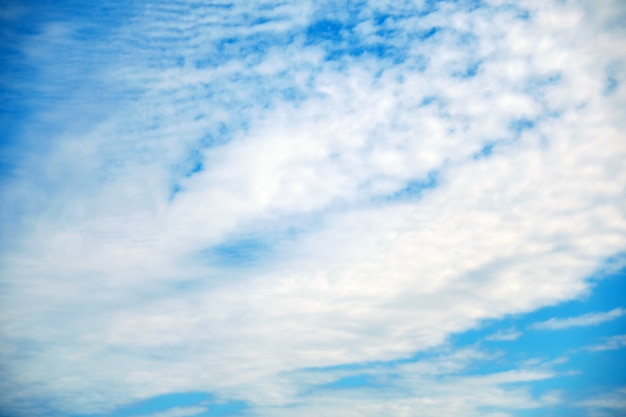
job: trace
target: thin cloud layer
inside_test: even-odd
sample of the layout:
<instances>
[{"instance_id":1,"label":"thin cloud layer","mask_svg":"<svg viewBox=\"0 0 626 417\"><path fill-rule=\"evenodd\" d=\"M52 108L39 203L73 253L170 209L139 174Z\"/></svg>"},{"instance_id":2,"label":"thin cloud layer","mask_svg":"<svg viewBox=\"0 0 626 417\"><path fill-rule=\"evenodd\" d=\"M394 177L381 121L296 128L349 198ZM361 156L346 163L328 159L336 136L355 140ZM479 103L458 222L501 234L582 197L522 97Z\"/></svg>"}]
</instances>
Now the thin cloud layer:
<instances>
[{"instance_id":1,"label":"thin cloud layer","mask_svg":"<svg viewBox=\"0 0 626 417\"><path fill-rule=\"evenodd\" d=\"M624 112L625 34L618 17L626 15L621 2L422 2L389 4L373 1L350 6L321 2L204 4L154 1L94 10L107 18L98 24L73 4L38 17L31 5L8 7L1 17L7 24L6 44L19 58L8 68L2 92L24 112L10 124L3 154L1 227L13 238L2 243L1 406L11 415L123 414L120 410L134 402L170 393L207 392L221 401L240 401L249 415L434 416L515 415L517 410L563 406L563 391L558 385L537 395L531 384L567 377L557 358L528 358L497 371L484 364L501 361L492 351L451 344L451 338L489 322L522 315L590 294L590 278L626 247ZM623 307L536 323L529 328L559 329L594 325L623 317ZM173 406L152 415L211 415L211 404ZM525 336L506 325L484 340L520 344ZM592 398L579 407L594 407Z\"/></svg>"},{"instance_id":2,"label":"thin cloud layer","mask_svg":"<svg viewBox=\"0 0 626 417\"><path fill-rule=\"evenodd\" d=\"M615 350L620 349L626 346L626 335L618 335L616 336L608 337L601 343L592 345L587 347L587 349L594 352L598 351L611 350Z\"/></svg>"},{"instance_id":3,"label":"thin cloud layer","mask_svg":"<svg viewBox=\"0 0 626 417\"><path fill-rule=\"evenodd\" d=\"M571 317L563 319L552 318L543 322L533 324L530 328L537 329L554 330L565 329L573 327L592 326L616 319L626 314L625 310L621 308L617 308L607 312L585 314L577 317Z\"/></svg>"}]
</instances>

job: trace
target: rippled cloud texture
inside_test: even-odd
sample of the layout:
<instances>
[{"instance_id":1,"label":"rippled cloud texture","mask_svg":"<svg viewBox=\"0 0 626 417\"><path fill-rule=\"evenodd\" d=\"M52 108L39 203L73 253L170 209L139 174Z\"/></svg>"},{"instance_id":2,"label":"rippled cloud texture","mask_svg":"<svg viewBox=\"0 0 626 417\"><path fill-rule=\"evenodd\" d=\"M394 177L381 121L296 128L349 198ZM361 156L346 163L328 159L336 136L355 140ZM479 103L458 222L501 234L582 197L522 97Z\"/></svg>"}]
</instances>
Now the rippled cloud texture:
<instances>
[{"instance_id":1,"label":"rippled cloud texture","mask_svg":"<svg viewBox=\"0 0 626 417\"><path fill-rule=\"evenodd\" d=\"M35 1L4 2L0 9L1 179L0 416L362 416L614 416L626 413L625 339L626 159L626 5L623 1L429 1L245 1L230 3L184 1L80 2L62 0L53 5Z\"/></svg>"}]
</instances>

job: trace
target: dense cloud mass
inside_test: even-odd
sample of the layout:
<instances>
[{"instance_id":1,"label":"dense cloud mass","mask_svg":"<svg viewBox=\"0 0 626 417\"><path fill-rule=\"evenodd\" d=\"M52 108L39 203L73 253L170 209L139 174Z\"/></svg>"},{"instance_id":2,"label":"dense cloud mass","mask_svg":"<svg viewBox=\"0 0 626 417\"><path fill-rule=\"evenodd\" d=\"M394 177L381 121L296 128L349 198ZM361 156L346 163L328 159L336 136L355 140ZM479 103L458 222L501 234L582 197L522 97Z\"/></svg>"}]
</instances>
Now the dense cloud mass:
<instances>
[{"instance_id":1,"label":"dense cloud mass","mask_svg":"<svg viewBox=\"0 0 626 417\"><path fill-rule=\"evenodd\" d=\"M11 416L113 414L131 403L172 393L205 392L216 402L181 405L147 415L163 417L208 416L222 404L241 403L246 416L514 416L521 409L556 410L567 401L567 387L556 384L540 392L530 387L576 371L559 368L571 353L530 355L506 369L471 371L503 359L480 344L456 346L453 337L483 325L590 295L596 278L621 270L626 246L625 144L626 8L622 1L377 1L360 2L288 2L254 1L223 3L142 1L98 6L67 4L54 10L29 3L1 6L4 63L0 94L6 98L1 186L3 241L0 254L0 410ZM536 321L528 331L558 331L621 320L625 309L611 305L585 314ZM568 403L569 411L607 417L625 408L624 387L605 387L594 396ZM588 355L624 348L624 336L611 334L589 346L569 346ZM516 341L525 329L503 328L485 341Z\"/></svg>"}]
</instances>

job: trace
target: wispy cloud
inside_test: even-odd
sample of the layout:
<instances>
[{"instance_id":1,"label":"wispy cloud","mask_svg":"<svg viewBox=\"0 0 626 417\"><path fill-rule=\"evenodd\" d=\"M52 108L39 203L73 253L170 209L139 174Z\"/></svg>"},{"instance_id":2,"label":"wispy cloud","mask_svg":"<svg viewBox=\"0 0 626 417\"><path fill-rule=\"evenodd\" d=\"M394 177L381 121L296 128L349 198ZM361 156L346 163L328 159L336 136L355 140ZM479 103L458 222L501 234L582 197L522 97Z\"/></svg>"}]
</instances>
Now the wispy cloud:
<instances>
[{"instance_id":1,"label":"wispy cloud","mask_svg":"<svg viewBox=\"0 0 626 417\"><path fill-rule=\"evenodd\" d=\"M189 407L174 407L166 411L158 412L153 413L139 416L140 417L189 417L204 414L211 409L206 407L196 406Z\"/></svg>"},{"instance_id":2,"label":"wispy cloud","mask_svg":"<svg viewBox=\"0 0 626 417\"><path fill-rule=\"evenodd\" d=\"M587 408L592 416L605 417L617 415L613 413L620 413L626 410L626 387L621 387L612 392L598 395L594 397L576 403L577 406Z\"/></svg>"},{"instance_id":3,"label":"wispy cloud","mask_svg":"<svg viewBox=\"0 0 626 417\"><path fill-rule=\"evenodd\" d=\"M593 326L619 318L626 314L626 310L621 308L617 308L610 311L595 313L589 313L579 316L561 319L557 318L552 318L546 321L533 324L529 327L533 329L552 330L557 330L575 327Z\"/></svg>"},{"instance_id":4,"label":"wispy cloud","mask_svg":"<svg viewBox=\"0 0 626 417\"><path fill-rule=\"evenodd\" d=\"M513 329L509 329L507 330L500 330L497 332L486 337L485 340L490 341L513 341L518 339L523 333Z\"/></svg>"},{"instance_id":5,"label":"wispy cloud","mask_svg":"<svg viewBox=\"0 0 626 417\"><path fill-rule=\"evenodd\" d=\"M475 349L460 349L453 352L445 352L428 358L391 365L378 364L351 371L353 374L366 375L369 381L365 386L347 387L340 390L327 389L325 384L307 388L286 407L275 406L261 409L260 415L286 416L295 413L304 416L315 416L328 409L345 416L376 415L391 412L414 416L436 416L440 413L468 416L492 416L505 415L516 410L539 408L558 404L561 400L555 391L541 396L532 395L527 385L537 381L546 381L558 375L538 362L534 367L527 367L492 373L474 373L470 370L478 363L493 359L490 355ZM318 371L318 377L339 379L351 374L349 370Z\"/></svg>"},{"instance_id":6,"label":"wispy cloud","mask_svg":"<svg viewBox=\"0 0 626 417\"><path fill-rule=\"evenodd\" d=\"M588 350L594 352L598 351L613 350L622 349L620 348L626 347L626 335L618 335L616 336L608 337L604 339L602 343L591 345L585 348Z\"/></svg>"}]
</instances>

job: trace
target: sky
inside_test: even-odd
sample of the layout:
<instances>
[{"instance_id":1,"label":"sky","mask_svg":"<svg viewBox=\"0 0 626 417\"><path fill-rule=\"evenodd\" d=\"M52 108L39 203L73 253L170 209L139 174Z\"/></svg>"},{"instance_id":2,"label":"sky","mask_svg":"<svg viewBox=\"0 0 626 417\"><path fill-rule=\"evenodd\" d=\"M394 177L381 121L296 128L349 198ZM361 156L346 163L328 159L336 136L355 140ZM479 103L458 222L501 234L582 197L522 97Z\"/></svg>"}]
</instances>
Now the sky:
<instances>
[{"instance_id":1,"label":"sky","mask_svg":"<svg viewBox=\"0 0 626 417\"><path fill-rule=\"evenodd\" d=\"M529 417L626 417L626 34L626 3L620 0L296 0L199 1L129 0L76 1L3 0L0 13L0 417L324 417Z\"/></svg>"}]
</instances>

